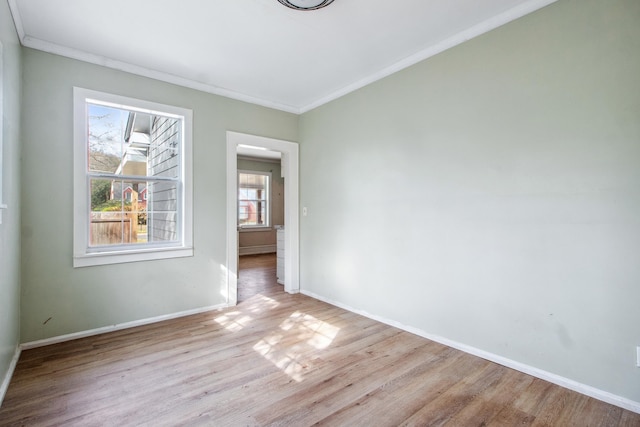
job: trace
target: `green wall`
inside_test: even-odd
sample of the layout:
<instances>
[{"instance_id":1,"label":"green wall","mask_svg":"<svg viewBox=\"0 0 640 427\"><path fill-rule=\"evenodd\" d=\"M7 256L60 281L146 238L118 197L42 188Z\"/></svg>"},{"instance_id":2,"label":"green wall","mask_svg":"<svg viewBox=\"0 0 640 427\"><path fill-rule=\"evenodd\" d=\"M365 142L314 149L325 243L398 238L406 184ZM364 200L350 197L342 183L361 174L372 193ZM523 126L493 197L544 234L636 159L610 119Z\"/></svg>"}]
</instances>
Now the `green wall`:
<instances>
[{"instance_id":1,"label":"green wall","mask_svg":"<svg viewBox=\"0 0 640 427\"><path fill-rule=\"evenodd\" d=\"M230 130L288 140L298 140L298 116L225 98L25 48L23 52L24 62L22 204L22 341L27 342L137 320L225 303L226 222L226 131ZM75 86L193 109L194 120L193 139L194 161L194 257L72 269L72 159L72 91Z\"/></svg>"},{"instance_id":2,"label":"green wall","mask_svg":"<svg viewBox=\"0 0 640 427\"><path fill-rule=\"evenodd\" d=\"M3 46L1 78L3 106L3 117L0 116L3 146L2 164L0 168L2 175L2 202L7 205L9 209L1 211L2 219L0 226L0 384L5 377L20 339L20 263L19 259L20 249L20 153L21 65L21 50L7 2L0 2L0 40Z\"/></svg>"},{"instance_id":3,"label":"green wall","mask_svg":"<svg viewBox=\"0 0 640 427\"><path fill-rule=\"evenodd\" d=\"M640 369L635 366L636 346L640 344L640 72L640 2L633 0L563 0L303 115L300 126L301 156L301 206L307 206L309 215L301 218L301 287L305 292L640 402Z\"/></svg>"}]
</instances>

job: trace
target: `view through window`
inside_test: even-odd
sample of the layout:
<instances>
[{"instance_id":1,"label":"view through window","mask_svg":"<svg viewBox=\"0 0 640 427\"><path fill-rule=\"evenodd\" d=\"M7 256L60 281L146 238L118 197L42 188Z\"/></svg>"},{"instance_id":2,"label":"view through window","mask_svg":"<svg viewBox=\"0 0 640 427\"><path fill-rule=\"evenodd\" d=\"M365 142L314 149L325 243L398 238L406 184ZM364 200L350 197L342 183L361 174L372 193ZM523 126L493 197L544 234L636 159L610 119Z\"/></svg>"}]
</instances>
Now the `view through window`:
<instances>
[{"instance_id":1,"label":"view through window","mask_svg":"<svg viewBox=\"0 0 640 427\"><path fill-rule=\"evenodd\" d=\"M87 105L87 134L88 164L87 178L89 182L90 200L89 247L150 244L179 241L181 207L180 175L182 136L182 119L91 101Z\"/></svg>"},{"instance_id":2,"label":"view through window","mask_svg":"<svg viewBox=\"0 0 640 427\"><path fill-rule=\"evenodd\" d=\"M239 171L238 176L238 225L243 228L254 227L266 227L270 225L269 221L270 185L270 174L261 172Z\"/></svg>"}]
</instances>

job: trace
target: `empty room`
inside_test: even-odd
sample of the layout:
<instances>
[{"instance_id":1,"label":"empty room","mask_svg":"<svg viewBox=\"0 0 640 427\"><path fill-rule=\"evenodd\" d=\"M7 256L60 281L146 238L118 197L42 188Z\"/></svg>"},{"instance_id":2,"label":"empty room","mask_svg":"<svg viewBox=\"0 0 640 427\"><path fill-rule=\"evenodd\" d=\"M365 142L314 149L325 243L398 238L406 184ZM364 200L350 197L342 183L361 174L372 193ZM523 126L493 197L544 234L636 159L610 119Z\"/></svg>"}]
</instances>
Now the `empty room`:
<instances>
[{"instance_id":1,"label":"empty room","mask_svg":"<svg viewBox=\"0 0 640 427\"><path fill-rule=\"evenodd\" d=\"M0 0L0 426L204 425L467 426L640 426L640 0L256 0L172 1Z\"/></svg>"}]
</instances>

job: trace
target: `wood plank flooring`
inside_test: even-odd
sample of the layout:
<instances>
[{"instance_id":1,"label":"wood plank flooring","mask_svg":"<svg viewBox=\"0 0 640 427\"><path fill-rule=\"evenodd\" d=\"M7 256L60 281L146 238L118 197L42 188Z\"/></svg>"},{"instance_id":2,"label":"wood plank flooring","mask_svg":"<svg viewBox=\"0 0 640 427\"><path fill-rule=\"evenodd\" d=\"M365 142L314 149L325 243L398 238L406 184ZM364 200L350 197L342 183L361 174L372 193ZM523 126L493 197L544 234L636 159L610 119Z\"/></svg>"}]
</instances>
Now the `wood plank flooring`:
<instances>
[{"instance_id":1,"label":"wood plank flooring","mask_svg":"<svg viewBox=\"0 0 640 427\"><path fill-rule=\"evenodd\" d=\"M275 258L272 254L240 258L239 306L30 350L23 351L0 411L0 426L138 426L210 426L283 425L376 426L420 425L481 426L640 426L639 415L385 325L301 295L286 295L275 281Z\"/></svg>"}]
</instances>

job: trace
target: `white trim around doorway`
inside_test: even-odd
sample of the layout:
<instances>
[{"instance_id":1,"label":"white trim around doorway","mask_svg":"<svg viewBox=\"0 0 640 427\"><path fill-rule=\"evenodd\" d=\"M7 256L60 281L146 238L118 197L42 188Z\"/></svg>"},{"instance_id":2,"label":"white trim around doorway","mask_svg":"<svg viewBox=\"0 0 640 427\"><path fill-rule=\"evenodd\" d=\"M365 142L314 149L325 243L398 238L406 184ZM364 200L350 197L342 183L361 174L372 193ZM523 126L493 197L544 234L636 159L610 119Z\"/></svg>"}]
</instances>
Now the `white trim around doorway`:
<instances>
[{"instance_id":1,"label":"white trim around doorway","mask_svg":"<svg viewBox=\"0 0 640 427\"><path fill-rule=\"evenodd\" d=\"M237 147L242 145L282 152L281 167L284 178L284 189L285 255L285 277L284 290L289 293L300 293L299 272L299 170L298 144L293 142L240 133L227 130L227 261L226 265L227 285L227 302L230 307L237 304L238 239L237 230Z\"/></svg>"}]
</instances>

